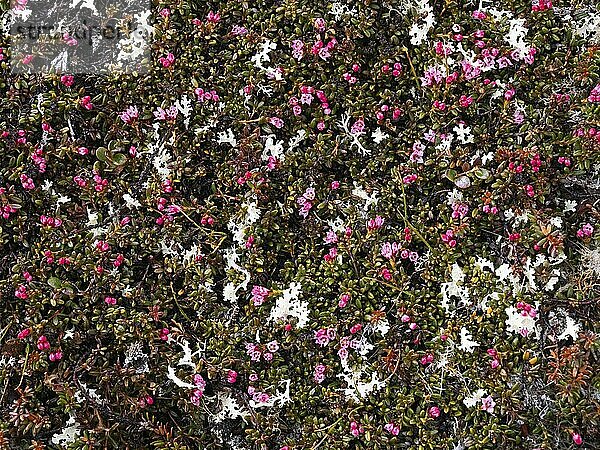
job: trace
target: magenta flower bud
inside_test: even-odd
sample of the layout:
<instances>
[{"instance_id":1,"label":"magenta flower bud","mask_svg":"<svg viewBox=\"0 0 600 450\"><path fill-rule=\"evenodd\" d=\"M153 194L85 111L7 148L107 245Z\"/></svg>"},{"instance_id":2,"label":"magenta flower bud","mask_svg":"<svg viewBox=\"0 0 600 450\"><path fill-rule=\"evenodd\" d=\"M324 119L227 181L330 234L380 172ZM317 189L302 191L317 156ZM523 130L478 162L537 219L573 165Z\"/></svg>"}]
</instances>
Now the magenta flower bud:
<instances>
[{"instance_id":1,"label":"magenta flower bud","mask_svg":"<svg viewBox=\"0 0 600 450\"><path fill-rule=\"evenodd\" d=\"M440 409L436 406L434 406L428 409L428 415L432 418L437 418L439 417L441 413Z\"/></svg>"}]
</instances>

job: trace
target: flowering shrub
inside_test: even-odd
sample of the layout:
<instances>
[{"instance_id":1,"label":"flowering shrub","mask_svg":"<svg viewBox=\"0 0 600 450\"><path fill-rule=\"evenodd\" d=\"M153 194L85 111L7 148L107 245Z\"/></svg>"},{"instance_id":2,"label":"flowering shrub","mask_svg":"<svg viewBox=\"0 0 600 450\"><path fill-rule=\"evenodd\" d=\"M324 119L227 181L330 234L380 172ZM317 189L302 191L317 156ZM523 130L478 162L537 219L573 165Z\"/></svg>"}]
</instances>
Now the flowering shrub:
<instances>
[{"instance_id":1,"label":"flowering shrub","mask_svg":"<svg viewBox=\"0 0 600 450\"><path fill-rule=\"evenodd\" d=\"M315 449L559 449L600 447L599 301L600 297L600 10L594 2L508 0L472 2L420 0L256 0L154 1L151 70L146 74L106 75L10 75L8 41L1 37L0 196L0 448Z\"/></svg>"}]
</instances>

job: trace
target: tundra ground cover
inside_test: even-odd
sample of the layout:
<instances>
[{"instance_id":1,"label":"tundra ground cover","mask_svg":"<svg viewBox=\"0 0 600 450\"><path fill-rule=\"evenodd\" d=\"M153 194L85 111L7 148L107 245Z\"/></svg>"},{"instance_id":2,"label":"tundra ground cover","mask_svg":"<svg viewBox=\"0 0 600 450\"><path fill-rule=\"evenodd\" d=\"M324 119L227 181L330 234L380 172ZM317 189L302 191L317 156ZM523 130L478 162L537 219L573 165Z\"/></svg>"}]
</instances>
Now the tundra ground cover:
<instances>
[{"instance_id":1,"label":"tundra ground cover","mask_svg":"<svg viewBox=\"0 0 600 450\"><path fill-rule=\"evenodd\" d=\"M11 74L11 64L25 69L36 55L12 55L8 37L0 40L0 106L0 448L313 449L591 449L600 447L599 301L600 249L600 24L599 5L591 1L457 1L183 0L153 3L149 23L153 33L148 73L106 74ZM26 10L28 1L19 0L12 10Z\"/></svg>"}]
</instances>

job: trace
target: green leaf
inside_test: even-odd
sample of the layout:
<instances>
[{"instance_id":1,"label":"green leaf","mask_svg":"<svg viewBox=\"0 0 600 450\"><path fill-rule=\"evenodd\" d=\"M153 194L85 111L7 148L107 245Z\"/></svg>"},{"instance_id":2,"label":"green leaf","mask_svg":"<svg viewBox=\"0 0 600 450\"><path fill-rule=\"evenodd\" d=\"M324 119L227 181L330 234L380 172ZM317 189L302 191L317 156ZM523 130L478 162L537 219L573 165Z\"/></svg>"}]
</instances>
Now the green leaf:
<instances>
[{"instance_id":1,"label":"green leaf","mask_svg":"<svg viewBox=\"0 0 600 450\"><path fill-rule=\"evenodd\" d=\"M124 165L127 161L127 157L124 155L120 153L117 153L113 156L112 161L113 163L120 166L120 165Z\"/></svg>"},{"instance_id":2,"label":"green leaf","mask_svg":"<svg viewBox=\"0 0 600 450\"><path fill-rule=\"evenodd\" d=\"M55 277L50 277L47 281L50 286L56 289L60 289L62 286L62 282L59 278Z\"/></svg>"},{"instance_id":3,"label":"green leaf","mask_svg":"<svg viewBox=\"0 0 600 450\"><path fill-rule=\"evenodd\" d=\"M474 170L474 173L477 178L484 180L488 179L490 176L490 171L484 168L478 168Z\"/></svg>"},{"instance_id":4,"label":"green leaf","mask_svg":"<svg viewBox=\"0 0 600 450\"><path fill-rule=\"evenodd\" d=\"M100 161L105 162L106 162L108 158L107 157L108 150L104 147L99 147L96 151L96 156Z\"/></svg>"}]
</instances>

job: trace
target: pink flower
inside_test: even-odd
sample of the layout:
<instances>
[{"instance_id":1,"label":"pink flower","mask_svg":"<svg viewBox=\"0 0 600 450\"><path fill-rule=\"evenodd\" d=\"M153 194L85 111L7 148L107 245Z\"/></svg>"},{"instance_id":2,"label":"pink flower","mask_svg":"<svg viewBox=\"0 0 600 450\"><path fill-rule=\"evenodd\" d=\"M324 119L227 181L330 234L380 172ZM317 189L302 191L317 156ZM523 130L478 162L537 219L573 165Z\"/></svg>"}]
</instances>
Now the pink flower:
<instances>
[{"instance_id":1,"label":"pink flower","mask_svg":"<svg viewBox=\"0 0 600 450\"><path fill-rule=\"evenodd\" d=\"M473 100L474 99L470 96L462 95L461 96L459 100L459 103L461 107L466 108L472 104Z\"/></svg>"},{"instance_id":2,"label":"pink flower","mask_svg":"<svg viewBox=\"0 0 600 450\"><path fill-rule=\"evenodd\" d=\"M104 300L106 304L112 306L116 304L116 299L114 297L107 296Z\"/></svg>"},{"instance_id":3,"label":"pink flower","mask_svg":"<svg viewBox=\"0 0 600 450\"><path fill-rule=\"evenodd\" d=\"M400 430L400 428L392 422L390 422L384 426L384 429L393 435L396 436L399 434Z\"/></svg>"},{"instance_id":4,"label":"pink flower","mask_svg":"<svg viewBox=\"0 0 600 450\"><path fill-rule=\"evenodd\" d=\"M294 59L301 60L304 55L304 43L300 40L294 40L291 45L292 49L292 56Z\"/></svg>"},{"instance_id":5,"label":"pink flower","mask_svg":"<svg viewBox=\"0 0 600 450\"><path fill-rule=\"evenodd\" d=\"M572 433L572 439L575 444L579 446L580 445L582 444L583 440L580 434L576 433Z\"/></svg>"},{"instance_id":6,"label":"pink flower","mask_svg":"<svg viewBox=\"0 0 600 450\"><path fill-rule=\"evenodd\" d=\"M30 335L31 331L29 328L27 328L20 331L17 336L18 339L24 339L28 336Z\"/></svg>"},{"instance_id":7,"label":"pink flower","mask_svg":"<svg viewBox=\"0 0 600 450\"><path fill-rule=\"evenodd\" d=\"M270 171L275 169L277 165L278 161L273 155L269 156L267 164L267 169Z\"/></svg>"},{"instance_id":8,"label":"pink flower","mask_svg":"<svg viewBox=\"0 0 600 450\"><path fill-rule=\"evenodd\" d=\"M54 262L54 258L52 252L48 250L47 249L44 253L44 255L46 258L46 260L47 264L51 264Z\"/></svg>"},{"instance_id":9,"label":"pink flower","mask_svg":"<svg viewBox=\"0 0 600 450\"><path fill-rule=\"evenodd\" d=\"M324 374L322 373L315 373L313 377L313 380L318 384L322 383L325 379L326 378Z\"/></svg>"},{"instance_id":10,"label":"pink flower","mask_svg":"<svg viewBox=\"0 0 600 450\"><path fill-rule=\"evenodd\" d=\"M380 229L383 225L385 221L384 218L378 215L374 219L370 219L367 223L367 229L368 231L372 231Z\"/></svg>"},{"instance_id":11,"label":"pink flower","mask_svg":"<svg viewBox=\"0 0 600 450\"><path fill-rule=\"evenodd\" d=\"M492 395L488 395L487 397L481 399L482 404L481 409L487 412L492 413L494 412L494 408L496 404L496 403L491 396Z\"/></svg>"},{"instance_id":12,"label":"pink flower","mask_svg":"<svg viewBox=\"0 0 600 450\"><path fill-rule=\"evenodd\" d=\"M215 24L219 22L221 18L219 12L214 13L213 11L210 11L207 16L206 19L209 23L213 23Z\"/></svg>"},{"instance_id":13,"label":"pink flower","mask_svg":"<svg viewBox=\"0 0 600 450\"><path fill-rule=\"evenodd\" d=\"M388 259L391 259L394 255L394 253L391 242L385 242L382 246L381 251L381 255Z\"/></svg>"},{"instance_id":14,"label":"pink flower","mask_svg":"<svg viewBox=\"0 0 600 450\"><path fill-rule=\"evenodd\" d=\"M384 268L381 270L381 274L382 276L386 281L390 281L392 279L392 275L390 271L386 268Z\"/></svg>"},{"instance_id":15,"label":"pink flower","mask_svg":"<svg viewBox=\"0 0 600 450\"><path fill-rule=\"evenodd\" d=\"M552 9L553 5L552 4L552 0L533 0L531 10L534 12L540 12Z\"/></svg>"},{"instance_id":16,"label":"pink flower","mask_svg":"<svg viewBox=\"0 0 600 450\"><path fill-rule=\"evenodd\" d=\"M269 122L277 128L279 129L283 127L284 124L283 120L277 117L271 117L270 119L269 117Z\"/></svg>"},{"instance_id":17,"label":"pink flower","mask_svg":"<svg viewBox=\"0 0 600 450\"><path fill-rule=\"evenodd\" d=\"M153 112L154 116L159 120L175 120L178 114L178 110L176 106L171 106L170 108L166 109L166 110L160 107L158 107L156 111Z\"/></svg>"},{"instance_id":18,"label":"pink flower","mask_svg":"<svg viewBox=\"0 0 600 450\"><path fill-rule=\"evenodd\" d=\"M578 237L583 239L591 237L594 231L594 227L589 223L584 224L581 228L577 230L577 235Z\"/></svg>"},{"instance_id":19,"label":"pink flower","mask_svg":"<svg viewBox=\"0 0 600 450\"><path fill-rule=\"evenodd\" d=\"M359 118L352 126L350 131L352 135L357 135L363 133L363 132L365 125L363 118Z\"/></svg>"},{"instance_id":20,"label":"pink flower","mask_svg":"<svg viewBox=\"0 0 600 450\"><path fill-rule=\"evenodd\" d=\"M248 32L247 28L238 25L234 25L231 32L233 36L242 36L248 33Z\"/></svg>"},{"instance_id":21,"label":"pink flower","mask_svg":"<svg viewBox=\"0 0 600 450\"><path fill-rule=\"evenodd\" d=\"M193 405L198 406L200 405L200 399L202 398L203 394L203 392L199 389L195 389L196 390L193 390L191 395L190 396L190 400Z\"/></svg>"},{"instance_id":22,"label":"pink flower","mask_svg":"<svg viewBox=\"0 0 600 450\"><path fill-rule=\"evenodd\" d=\"M315 340L315 341L318 345L325 346L333 339L335 338L335 330L331 329L322 328L314 332Z\"/></svg>"},{"instance_id":23,"label":"pink flower","mask_svg":"<svg viewBox=\"0 0 600 450\"><path fill-rule=\"evenodd\" d=\"M28 2L28 0L16 0L13 5L14 10L21 11L23 11Z\"/></svg>"},{"instance_id":24,"label":"pink flower","mask_svg":"<svg viewBox=\"0 0 600 450\"><path fill-rule=\"evenodd\" d=\"M63 41L69 46L77 46L78 44L78 43L77 39L76 39L68 33L64 33L63 36Z\"/></svg>"},{"instance_id":25,"label":"pink flower","mask_svg":"<svg viewBox=\"0 0 600 450\"><path fill-rule=\"evenodd\" d=\"M334 244L338 242L338 238L336 234L333 230L329 230L326 235L325 242L327 244Z\"/></svg>"},{"instance_id":26,"label":"pink flower","mask_svg":"<svg viewBox=\"0 0 600 450\"><path fill-rule=\"evenodd\" d=\"M334 247L329 250L328 254L325 255L324 258L326 262L332 262L336 259L338 255L338 251L336 247Z\"/></svg>"},{"instance_id":27,"label":"pink flower","mask_svg":"<svg viewBox=\"0 0 600 450\"><path fill-rule=\"evenodd\" d=\"M266 288L261 286L257 286L255 285L252 290L252 299L254 306L259 306L263 304L265 299L267 298L270 293L270 291Z\"/></svg>"},{"instance_id":28,"label":"pink flower","mask_svg":"<svg viewBox=\"0 0 600 450\"><path fill-rule=\"evenodd\" d=\"M536 196L535 195L535 192L533 186L529 184L527 185L526 185L524 189L525 189L527 196L532 197Z\"/></svg>"},{"instance_id":29,"label":"pink flower","mask_svg":"<svg viewBox=\"0 0 600 450\"><path fill-rule=\"evenodd\" d=\"M315 28L320 32L321 32L325 31L326 25L325 20L322 18L316 18L314 24Z\"/></svg>"},{"instance_id":30,"label":"pink flower","mask_svg":"<svg viewBox=\"0 0 600 450\"><path fill-rule=\"evenodd\" d=\"M69 87L74 83L74 76L72 75L62 75L60 79L61 82L64 86Z\"/></svg>"},{"instance_id":31,"label":"pink flower","mask_svg":"<svg viewBox=\"0 0 600 450\"><path fill-rule=\"evenodd\" d=\"M61 351L59 350L55 352L49 354L49 360L52 361L52 362L61 360L63 355Z\"/></svg>"},{"instance_id":32,"label":"pink flower","mask_svg":"<svg viewBox=\"0 0 600 450\"><path fill-rule=\"evenodd\" d=\"M162 328L160 331L160 333L159 338L164 341L168 341L169 339L170 330L167 328Z\"/></svg>"},{"instance_id":33,"label":"pink flower","mask_svg":"<svg viewBox=\"0 0 600 450\"><path fill-rule=\"evenodd\" d=\"M139 112L136 106L129 106L126 110L120 113L119 112L119 116L123 122L129 124L139 117Z\"/></svg>"},{"instance_id":34,"label":"pink flower","mask_svg":"<svg viewBox=\"0 0 600 450\"><path fill-rule=\"evenodd\" d=\"M144 408L149 405L151 405L154 403L154 399L151 396L147 395L145 396L141 396L138 400L138 405L140 408Z\"/></svg>"},{"instance_id":35,"label":"pink flower","mask_svg":"<svg viewBox=\"0 0 600 450\"><path fill-rule=\"evenodd\" d=\"M24 285L20 285L16 290L15 292L15 296L20 299L24 300L28 298L29 296L26 288Z\"/></svg>"},{"instance_id":36,"label":"pink flower","mask_svg":"<svg viewBox=\"0 0 600 450\"><path fill-rule=\"evenodd\" d=\"M32 179L25 174L21 174L20 176L20 180L22 184L22 187L27 190L31 190L35 188L35 185Z\"/></svg>"},{"instance_id":37,"label":"pink flower","mask_svg":"<svg viewBox=\"0 0 600 450\"><path fill-rule=\"evenodd\" d=\"M195 386L197 386L200 390L204 391L204 390L206 386L206 382L203 377L199 374L194 374L193 378L193 382Z\"/></svg>"},{"instance_id":38,"label":"pink flower","mask_svg":"<svg viewBox=\"0 0 600 450\"><path fill-rule=\"evenodd\" d=\"M420 363L423 365L426 365L431 363L432 361L433 363L434 358L433 354L427 354L420 359Z\"/></svg>"},{"instance_id":39,"label":"pink flower","mask_svg":"<svg viewBox=\"0 0 600 450\"><path fill-rule=\"evenodd\" d=\"M347 305L350 299L350 295L346 294L342 294L339 300L338 305L341 308L345 308Z\"/></svg>"},{"instance_id":40,"label":"pink flower","mask_svg":"<svg viewBox=\"0 0 600 450\"><path fill-rule=\"evenodd\" d=\"M312 94L308 93L303 93L300 98L299 103L308 105L310 106L314 97ZM296 97L292 97L297 101Z\"/></svg>"},{"instance_id":41,"label":"pink flower","mask_svg":"<svg viewBox=\"0 0 600 450\"><path fill-rule=\"evenodd\" d=\"M441 413L440 409L436 406L433 406L429 408L428 413L429 416L434 419L439 417Z\"/></svg>"},{"instance_id":42,"label":"pink flower","mask_svg":"<svg viewBox=\"0 0 600 450\"><path fill-rule=\"evenodd\" d=\"M174 64L175 58L175 57L173 53L169 52L166 57L161 57L160 56L159 61L165 69L166 68L170 67Z\"/></svg>"},{"instance_id":43,"label":"pink flower","mask_svg":"<svg viewBox=\"0 0 600 450\"><path fill-rule=\"evenodd\" d=\"M358 437L359 435L364 433L364 428L359 424L355 421L352 421L350 424L351 433L354 437Z\"/></svg>"},{"instance_id":44,"label":"pink flower","mask_svg":"<svg viewBox=\"0 0 600 450\"><path fill-rule=\"evenodd\" d=\"M409 158L410 161L414 163L423 163L423 156L425 147L421 142L417 141L413 144L412 151L412 152Z\"/></svg>"},{"instance_id":45,"label":"pink flower","mask_svg":"<svg viewBox=\"0 0 600 450\"><path fill-rule=\"evenodd\" d=\"M315 192L314 188L310 187L306 189L304 195L303 193L303 197L307 200L311 201L314 200L315 196Z\"/></svg>"},{"instance_id":46,"label":"pink flower","mask_svg":"<svg viewBox=\"0 0 600 450\"><path fill-rule=\"evenodd\" d=\"M227 377L227 379L228 383L232 384L236 382L238 374L236 371L232 370L228 370Z\"/></svg>"},{"instance_id":47,"label":"pink flower","mask_svg":"<svg viewBox=\"0 0 600 450\"><path fill-rule=\"evenodd\" d=\"M46 350L50 348L50 344L47 339L44 335L43 335L39 337L37 343L37 348L40 350Z\"/></svg>"},{"instance_id":48,"label":"pink flower","mask_svg":"<svg viewBox=\"0 0 600 450\"><path fill-rule=\"evenodd\" d=\"M358 323L354 325L350 328L350 332L351 334L355 334L358 332L362 329L362 324Z\"/></svg>"},{"instance_id":49,"label":"pink flower","mask_svg":"<svg viewBox=\"0 0 600 450\"><path fill-rule=\"evenodd\" d=\"M452 248L455 247L457 242L454 238L454 234L453 230L449 229L444 233L441 234L441 237L442 241Z\"/></svg>"},{"instance_id":50,"label":"pink flower","mask_svg":"<svg viewBox=\"0 0 600 450\"><path fill-rule=\"evenodd\" d=\"M279 345L277 341L275 340L273 340L266 344L266 348L271 352L277 352L279 349Z\"/></svg>"},{"instance_id":51,"label":"pink flower","mask_svg":"<svg viewBox=\"0 0 600 450\"><path fill-rule=\"evenodd\" d=\"M88 110L94 109L93 108L94 106L91 101L91 97L89 96L84 96L80 101L81 106Z\"/></svg>"},{"instance_id":52,"label":"pink flower","mask_svg":"<svg viewBox=\"0 0 600 450\"><path fill-rule=\"evenodd\" d=\"M103 241L99 241L96 243L96 247L99 251L104 252L109 250L110 249L110 245L107 242Z\"/></svg>"},{"instance_id":53,"label":"pink flower","mask_svg":"<svg viewBox=\"0 0 600 450\"><path fill-rule=\"evenodd\" d=\"M413 183L417 180L418 176L415 174L411 174L406 176L403 178L403 183L408 185Z\"/></svg>"},{"instance_id":54,"label":"pink flower","mask_svg":"<svg viewBox=\"0 0 600 450\"><path fill-rule=\"evenodd\" d=\"M600 83L593 88L588 97L588 101L591 102L600 102Z\"/></svg>"},{"instance_id":55,"label":"pink flower","mask_svg":"<svg viewBox=\"0 0 600 450\"><path fill-rule=\"evenodd\" d=\"M341 360L346 360L348 357L349 353L347 349L345 348L340 348L337 353Z\"/></svg>"}]
</instances>

